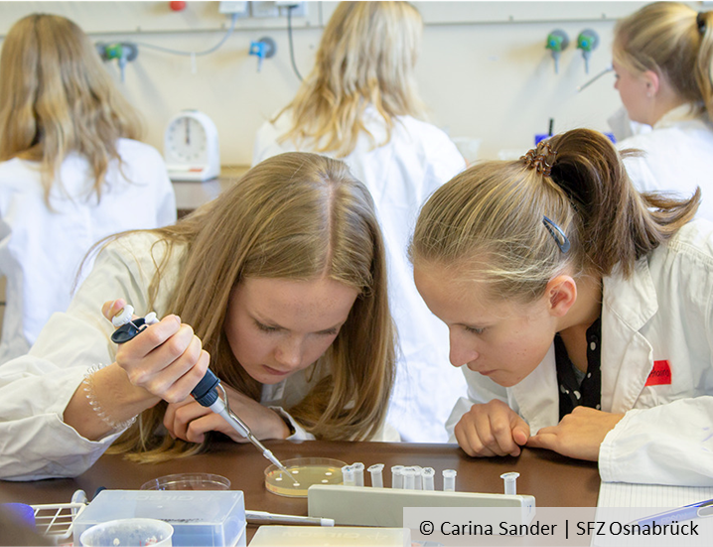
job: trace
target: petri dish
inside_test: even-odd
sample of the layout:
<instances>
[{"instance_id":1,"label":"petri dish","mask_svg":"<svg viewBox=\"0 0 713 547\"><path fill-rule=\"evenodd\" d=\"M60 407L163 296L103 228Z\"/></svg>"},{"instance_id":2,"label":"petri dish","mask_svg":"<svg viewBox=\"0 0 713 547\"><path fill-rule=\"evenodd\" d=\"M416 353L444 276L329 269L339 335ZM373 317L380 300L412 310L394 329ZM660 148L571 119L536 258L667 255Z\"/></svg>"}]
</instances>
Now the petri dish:
<instances>
[{"instance_id":1,"label":"petri dish","mask_svg":"<svg viewBox=\"0 0 713 547\"><path fill-rule=\"evenodd\" d=\"M341 469L347 462L329 458L309 457L284 460L281 462L297 480L298 484L294 483L292 479L274 465L268 466L265 470L265 485L267 490L278 495L289 497L307 497L309 485L318 484L342 484L342 474Z\"/></svg>"},{"instance_id":2,"label":"petri dish","mask_svg":"<svg viewBox=\"0 0 713 547\"><path fill-rule=\"evenodd\" d=\"M204 473L184 473L167 475L148 481L141 486L140 490L229 490L231 483L229 479L221 475Z\"/></svg>"}]
</instances>

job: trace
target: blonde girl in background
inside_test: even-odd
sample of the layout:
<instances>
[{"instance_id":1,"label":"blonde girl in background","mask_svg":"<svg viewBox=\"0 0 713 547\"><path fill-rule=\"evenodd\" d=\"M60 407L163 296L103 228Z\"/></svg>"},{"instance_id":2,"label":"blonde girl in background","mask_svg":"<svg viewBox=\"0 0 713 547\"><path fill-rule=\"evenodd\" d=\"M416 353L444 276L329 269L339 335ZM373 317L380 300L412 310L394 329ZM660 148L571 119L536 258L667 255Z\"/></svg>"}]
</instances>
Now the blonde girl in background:
<instances>
[{"instance_id":1,"label":"blonde girl in background","mask_svg":"<svg viewBox=\"0 0 713 547\"><path fill-rule=\"evenodd\" d=\"M701 193L681 202L655 194L641 195L631 185L617 151L603 134L581 128L550 138L518 161L482 163L470 168L439 189L425 205L418 220L411 249L417 287L431 310L450 327L452 365L463 367L469 386L468 398L458 400L448 425L462 449L471 456L519 455L523 446L546 448L574 458L598 461L602 480L642 483L713 485L713 239L713 225L703 220L692 222Z\"/></svg>"},{"instance_id":2,"label":"blonde girl in background","mask_svg":"<svg viewBox=\"0 0 713 547\"><path fill-rule=\"evenodd\" d=\"M27 352L52 313L65 311L70 302L80 263L88 249L100 239L122 230L152 228L174 223L176 218L175 197L161 156L154 148L139 142L140 126L137 114L122 96L103 67L94 45L80 28L70 20L57 15L33 14L16 22L5 37L0 58L0 274L7 277L6 304L0 348L0 364Z\"/></svg>"},{"instance_id":3,"label":"blonde girl in background","mask_svg":"<svg viewBox=\"0 0 713 547\"><path fill-rule=\"evenodd\" d=\"M350 174L344 163L312 154L292 153L271 158L253 168L228 191L174 226L116 236L99 252L93 269L65 314L54 314L29 354L0 367L0 438L4 439L0 462L0 477L24 480L81 474L109 447L138 461L159 461L193 454L207 447L212 430L222 432L238 442L244 442L221 417L200 406L189 395L209 367L224 382L231 407L260 439L398 440L397 432L387 430L384 420L394 373L394 339L388 303L383 242L369 191ZM118 348L109 340L114 328L108 320L129 302L141 317L154 309L162 320ZM105 302L109 296L121 299Z\"/></svg>"},{"instance_id":4,"label":"blonde girl in background","mask_svg":"<svg viewBox=\"0 0 713 547\"><path fill-rule=\"evenodd\" d=\"M613 51L613 64L617 80L615 86L631 120L652 126L653 131L623 140L618 145L619 149L639 148L643 154L626 158L625 165L632 182L642 192L658 191L675 192L685 196L691 196L699 186L702 191L702 203L698 215L713 222L713 173L710 168L713 155L713 12L697 12L687 5L676 2L659 2L646 6L616 24Z\"/></svg>"},{"instance_id":5,"label":"blonde girl in background","mask_svg":"<svg viewBox=\"0 0 713 547\"><path fill-rule=\"evenodd\" d=\"M419 207L434 190L466 167L464 159L444 132L423 120L425 110L416 87L415 68L423 30L423 22L417 10L407 2L343 2L338 5L324 30L313 70L305 79L291 103L260 128L256 137L253 164L278 153L297 150L314 152L342 159L368 188L374 198L387 249L392 313L398 330L400 352L396 384L390 405L389 418L406 441L447 441L443 426L450 410L448 401L465 393L464 380L447 367L447 332L425 307L415 288L406 250Z\"/></svg>"}]
</instances>

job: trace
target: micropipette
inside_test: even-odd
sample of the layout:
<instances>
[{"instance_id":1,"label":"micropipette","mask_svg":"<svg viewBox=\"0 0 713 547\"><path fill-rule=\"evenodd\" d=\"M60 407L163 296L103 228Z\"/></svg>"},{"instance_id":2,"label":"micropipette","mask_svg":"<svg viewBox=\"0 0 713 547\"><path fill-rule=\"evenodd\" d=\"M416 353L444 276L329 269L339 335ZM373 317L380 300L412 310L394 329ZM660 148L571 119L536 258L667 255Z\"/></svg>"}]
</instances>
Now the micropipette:
<instances>
[{"instance_id":1,"label":"micropipette","mask_svg":"<svg viewBox=\"0 0 713 547\"><path fill-rule=\"evenodd\" d=\"M267 459L289 477L295 485L300 484L281 462L253 434L247 425L230 409L226 392L219 380L211 370L207 369L205 375L191 393L195 400L202 406L208 408L225 419L231 427L253 444L263 455ZM152 312L144 318L132 319L134 308L128 305L112 318L112 323L117 329L111 336L112 340L118 344L124 343L132 339L148 326L158 322L156 314Z\"/></svg>"},{"instance_id":2,"label":"micropipette","mask_svg":"<svg viewBox=\"0 0 713 547\"><path fill-rule=\"evenodd\" d=\"M613 71L613 66L609 65L602 71L586 82L580 86L576 87L577 92L581 92L584 89L589 86L601 77L610 72Z\"/></svg>"},{"instance_id":3,"label":"micropipette","mask_svg":"<svg viewBox=\"0 0 713 547\"><path fill-rule=\"evenodd\" d=\"M214 412L222 417L240 434L248 440L257 448L262 452L263 456L276 466L292 480L295 485L300 484L287 469L253 434L247 425L236 415L232 411L229 406L227 395L220 381L210 369L207 369L204 376L191 394L198 403Z\"/></svg>"}]
</instances>

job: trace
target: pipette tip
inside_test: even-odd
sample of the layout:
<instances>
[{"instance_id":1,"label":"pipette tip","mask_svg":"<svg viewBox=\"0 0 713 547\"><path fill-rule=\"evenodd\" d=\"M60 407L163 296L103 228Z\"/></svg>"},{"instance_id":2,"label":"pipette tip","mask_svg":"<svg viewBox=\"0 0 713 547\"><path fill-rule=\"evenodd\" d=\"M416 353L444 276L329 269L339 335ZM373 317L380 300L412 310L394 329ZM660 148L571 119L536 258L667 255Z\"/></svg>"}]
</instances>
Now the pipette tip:
<instances>
[{"instance_id":1,"label":"pipette tip","mask_svg":"<svg viewBox=\"0 0 713 547\"><path fill-rule=\"evenodd\" d=\"M276 458L270 450L266 449L262 454L272 463L277 467L293 481L294 485L298 486L300 483L288 470L280 461L280 460Z\"/></svg>"}]
</instances>

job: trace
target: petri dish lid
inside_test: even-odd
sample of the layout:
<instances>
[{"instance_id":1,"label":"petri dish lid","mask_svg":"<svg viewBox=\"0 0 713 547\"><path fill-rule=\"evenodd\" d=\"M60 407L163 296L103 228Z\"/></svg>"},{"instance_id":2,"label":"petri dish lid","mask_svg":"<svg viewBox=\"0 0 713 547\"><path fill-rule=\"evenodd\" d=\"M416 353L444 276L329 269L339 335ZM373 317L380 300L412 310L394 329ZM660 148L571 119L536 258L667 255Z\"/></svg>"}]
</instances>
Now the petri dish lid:
<instances>
[{"instance_id":1,"label":"petri dish lid","mask_svg":"<svg viewBox=\"0 0 713 547\"><path fill-rule=\"evenodd\" d=\"M265 485L267 490L278 495L289 497L307 497L309 485L318 484L342 484L342 476L341 469L347 463L336 459L315 457L285 459L281 462L297 480L298 484L294 483L291 478L273 464L265 468Z\"/></svg>"},{"instance_id":2,"label":"petri dish lid","mask_svg":"<svg viewBox=\"0 0 713 547\"><path fill-rule=\"evenodd\" d=\"M141 486L140 490L229 490L231 483L229 479L221 475L205 473L183 473L162 476L148 481Z\"/></svg>"}]
</instances>

